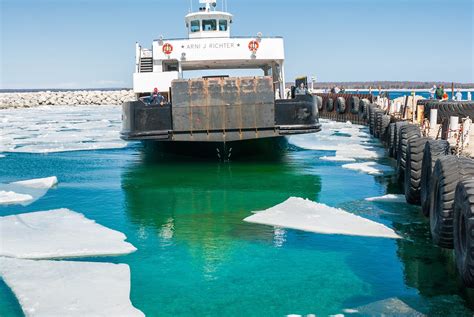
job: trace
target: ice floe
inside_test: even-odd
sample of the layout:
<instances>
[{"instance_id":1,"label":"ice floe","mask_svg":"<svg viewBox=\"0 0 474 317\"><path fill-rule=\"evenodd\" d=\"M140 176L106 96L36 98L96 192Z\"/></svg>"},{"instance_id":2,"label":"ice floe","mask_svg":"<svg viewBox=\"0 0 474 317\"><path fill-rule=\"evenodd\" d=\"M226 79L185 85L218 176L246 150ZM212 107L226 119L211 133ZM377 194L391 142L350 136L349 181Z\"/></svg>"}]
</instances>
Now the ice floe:
<instances>
[{"instance_id":1,"label":"ice floe","mask_svg":"<svg viewBox=\"0 0 474 317\"><path fill-rule=\"evenodd\" d=\"M41 106L41 107L18 109L0 109L0 116L4 118L0 122L0 152L16 152L39 153L120 148L125 147L127 143L120 139L121 119L121 108L116 106L57 106L53 107Z\"/></svg>"},{"instance_id":2,"label":"ice floe","mask_svg":"<svg viewBox=\"0 0 474 317\"><path fill-rule=\"evenodd\" d=\"M343 168L362 172L373 175L380 175L393 172L393 168L390 166L379 164L375 162L365 162L361 163L353 163L342 165Z\"/></svg>"},{"instance_id":3,"label":"ice floe","mask_svg":"<svg viewBox=\"0 0 474 317\"><path fill-rule=\"evenodd\" d=\"M343 310L346 314L354 314L366 316L425 316L424 314L416 310L411 307L405 302L398 298L390 298L378 301L352 309Z\"/></svg>"},{"instance_id":4,"label":"ice floe","mask_svg":"<svg viewBox=\"0 0 474 317\"><path fill-rule=\"evenodd\" d=\"M350 158L339 156L335 155L337 156L326 156L320 157L320 160L330 161L339 162L352 162L356 160L354 158Z\"/></svg>"},{"instance_id":5,"label":"ice floe","mask_svg":"<svg viewBox=\"0 0 474 317\"><path fill-rule=\"evenodd\" d=\"M6 283L10 287L20 303L25 316L145 316L142 312L134 307L130 300L130 270L127 264L120 264L89 262L30 260L13 259L0 257L0 274Z\"/></svg>"},{"instance_id":6,"label":"ice floe","mask_svg":"<svg viewBox=\"0 0 474 317\"><path fill-rule=\"evenodd\" d=\"M129 243L124 241L126 237L123 233L113 230L96 223L83 215L67 209L56 209L58 210L43 211L0 217L0 229L1 235L0 256L35 259L79 257L84 256L118 255L132 253L137 249Z\"/></svg>"},{"instance_id":7,"label":"ice floe","mask_svg":"<svg viewBox=\"0 0 474 317\"><path fill-rule=\"evenodd\" d=\"M405 203L406 201L406 199L404 195L394 194L389 194L382 196L365 198L366 201L385 202L396 202Z\"/></svg>"},{"instance_id":8,"label":"ice floe","mask_svg":"<svg viewBox=\"0 0 474 317\"><path fill-rule=\"evenodd\" d=\"M13 182L9 184L20 185L32 188L44 188L48 189L54 186L58 183L57 177L56 176L52 176L52 177L33 179L20 181Z\"/></svg>"},{"instance_id":9,"label":"ice floe","mask_svg":"<svg viewBox=\"0 0 474 317\"><path fill-rule=\"evenodd\" d=\"M348 159L374 159L383 157L385 153L384 149L371 142L370 135L366 132L367 128L363 126L346 123L342 123L325 120L321 120L322 126L322 131L318 133L293 136L289 137L289 142L296 146L304 149L326 151L335 151L335 158L343 157ZM337 159L327 159L335 161ZM327 156L325 158L331 158Z\"/></svg>"},{"instance_id":10,"label":"ice floe","mask_svg":"<svg viewBox=\"0 0 474 317\"><path fill-rule=\"evenodd\" d=\"M52 177L33 179L14 182L6 184L0 184L0 205L16 204L20 204L25 206L30 204L42 197L48 192L48 190L58 183L57 177L53 176Z\"/></svg>"},{"instance_id":11,"label":"ice floe","mask_svg":"<svg viewBox=\"0 0 474 317\"><path fill-rule=\"evenodd\" d=\"M31 195L25 194L21 194L11 191L6 191L0 190L0 205L3 204L5 205L14 204L24 203L30 201L34 199Z\"/></svg>"},{"instance_id":12,"label":"ice floe","mask_svg":"<svg viewBox=\"0 0 474 317\"><path fill-rule=\"evenodd\" d=\"M384 225L339 209L322 204L300 198L292 197L282 203L263 211L256 212L255 214L244 219L244 221L253 223L276 226L324 234L338 234L360 236L391 238L401 238L394 231Z\"/></svg>"}]
</instances>

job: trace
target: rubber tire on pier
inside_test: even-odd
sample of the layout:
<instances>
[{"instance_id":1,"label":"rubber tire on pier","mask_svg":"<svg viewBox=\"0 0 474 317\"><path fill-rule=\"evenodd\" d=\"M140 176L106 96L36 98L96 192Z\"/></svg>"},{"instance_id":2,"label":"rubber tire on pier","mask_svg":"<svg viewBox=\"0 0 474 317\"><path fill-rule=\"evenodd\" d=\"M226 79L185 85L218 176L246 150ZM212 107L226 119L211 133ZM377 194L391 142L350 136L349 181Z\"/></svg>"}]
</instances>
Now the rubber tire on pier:
<instances>
[{"instance_id":1,"label":"rubber tire on pier","mask_svg":"<svg viewBox=\"0 0 474 317\"><path fill-rule=\"evenodd\" d=\"M443 101L438 104L438 116L442 119L448 120L451 116L457 116L461 118L464 118L468 116L472 119L474 119L474 102L466 101Z\"/></svg>"},{"instance_id":2,"label":"rubber tire on pier","mask_svg":"<svg viewBox=\"0 0 474 317\"><path fill-rule=\"evenodd\" d=\"M367 99L361 99L359 102L359 118L364 119L368 119L368 107L370 103L371 102Z\"/></svg>"},{"instance_id":3,"label":"rubber tire on pier","mask_svg":"<svg viewBox=\"0 0 474 317\"><path fill-rule=\"evenodd\" d=\"M406 159L408 141L415 138L420 138L421 136L420 130L418 126L409 124L406 125L401 127L398 136L398 140L397 163L397 173L398 181L403 184L404 177L405 173Z\"/></svg>"},{"instance_id":4,"label":"rubber tire on pier","mask_svg":"<svg viewBox=\"0 0 474 317\"><path fill-rule=\"evenodd\" d=\"M454 239L454 250L456 266L464 284L466 286L471 288L474 287L474 234L474 178L469 179L458 183L455 194L454 205L454 217L453 221Z\"/></svg>"},{"instance_id":5,"label":"rubber tire on pier","mask_svg":"<svg viewBox=\"0 0 474 317\"><path fill-rule=\"evenodd\" d=\"M332 98L328 97L326 100L325 105L326 112L332 112L334 109L334 100Z\"/></svg>"},{"instance_id":6,"label":"rubber tire on pier","mask_svg":"<svg viewBox=\"0 0 474 317\"><path fill-rule=\"evenodd\" d=\"M393 157L396 159L398 159L398 150L399 134L401 127L402 127L408 124L406 121L398 121L400 122L396 122L394 134L393 153Z\"/></svg>"},{"instance_id":7,"label":"rubber tire on pier","mask_svg":"<svg viewBox=\"0 0 474 317\"><path fill-rule=\"evenodd\" d=\"M430 226L432 239L435 244L441 247L451 249L453 248L453 228L454 204L455 192L457 184L474 176L474 160L466 157L446 156L437 159L432 175L430 190L431 188L430 199Z\"/></svg>"},{"instance_id":8,"label":"rubber tire on pier","mask_svg":"<svg viewBox=\"0 0 474 317\"><path fill-rule=\"evenodd\" d=\"M382 142L386 145L388 145L390 134L389 128L391 119L391 116L383 114L381 121L381 125L380 138Z\"/></svg>"},{"instance_id":9,"label":"rubber tire on pier","mask_svg":"<svg viewBox=\"0 0 474 317\"><path fill-rule=\"evenodd\" d=\"M322 111L323 109L323 100L321 96L314 96L315 100L316 98L316 103L319 111Z\"/></svg>"},{"instance_id":10,"label":"rubber tire on pier","mask_svg":"<svg viewBox=\"0 0 474 317\"><path fill-rule=\"evenodd\" d=\"M346 101L344 97L337 97L336 100L336 107L337 113L342 114L344 114L346 111Z\"/></svg>"},{"instance_id":11,"label":"rubber tire on pier","mask_svg":"<svg viewBox=\"0 0 474 317\"><path fill-rule=\"evenodd\" d=\"M420 200L422 209L422 213L427 217L429 217L430 203L430 182L432 174L436 161L441 157L449 155L450 150L450 146L447 140L429 140L425 145L423 152L422 166L420 188Z\"/></svg>"},{"instance_id":12,"label":"rubber tire on pier","mask_svg":"<svg viewBox=\"0 0 474 317\"><path fill-rule=\"evenodd\" d=\"M349 100L350 112L353 114L358 114L359 112L359 108L360 98L356 96L351 96Z\"/></svg>"},{"instance_id":13,"label":"rubber tire on pier","mask_svg":"<svg viewBox=\"0 0 474 317\"><path fill-rule=\"evenodd\" d=\"M374 104L369 104L368 107L368 117L369 131L371 135L374 135L375 123L375 117L374 113L377 108L376 107Z\"/></svg>"},{"instance_id":14,"label":"rubber tire on pier","mask_svg":"<svg viewBox=\"0 0 474 317\"><path fill-rule=\"evenodd\" d=\"M394 151L395 139L395 135L396 123L394 122L395 123L390 123L389 127L388 144L388 153L390 157L394 157Z\"/></svg>"},{"instance_id":15,"label":"rubber tire on pier","mask_svg":"<svg viewBox=\"0 0 474 317\"><path fill-rule=\"evenodd\" d=\"M408 204L420 204L420 188L422 168L423 157L425 145L429 138L415 138L409 140L407 148L404 182L405 197Z\"/></svg>"},{"instance_id":16,"label":"rubber tire on pier","mask_svg":"<svg viewBox=\"0 0 474 317\"><path fill-rule=\"evenodd\" d=\"M374 112L375 122L374 133L374 137L379 138L380 138L382 127L382 118L384 114L384 111L380 109L376 109Z\"/></svg>"}]
</instances>

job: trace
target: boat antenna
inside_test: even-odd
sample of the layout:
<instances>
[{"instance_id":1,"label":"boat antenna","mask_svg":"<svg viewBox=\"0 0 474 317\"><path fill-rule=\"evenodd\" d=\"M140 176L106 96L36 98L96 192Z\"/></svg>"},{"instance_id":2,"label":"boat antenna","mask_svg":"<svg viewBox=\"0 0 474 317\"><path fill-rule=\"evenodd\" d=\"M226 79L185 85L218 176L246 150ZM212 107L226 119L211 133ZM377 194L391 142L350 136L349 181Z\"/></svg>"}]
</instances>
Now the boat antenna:
<instances>
[{"instance_id":1,"label":"boat antenna","mask_svg":"<svg viewBox=\"0 0 474 317\"><path fill-rule=\"evenodd\" d=\"M193 7L192 2L194 0L189 0L190 5L189 9L189 13L191 13L193 11Z\"/></svg>"}]
</instances>

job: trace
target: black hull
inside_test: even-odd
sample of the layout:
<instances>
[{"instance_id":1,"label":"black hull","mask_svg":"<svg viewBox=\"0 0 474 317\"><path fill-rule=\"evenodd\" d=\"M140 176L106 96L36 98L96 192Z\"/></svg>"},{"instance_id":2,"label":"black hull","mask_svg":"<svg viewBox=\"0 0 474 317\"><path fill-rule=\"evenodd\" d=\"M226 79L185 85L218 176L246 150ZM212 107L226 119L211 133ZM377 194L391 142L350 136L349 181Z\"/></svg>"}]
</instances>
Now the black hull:
<instances>
[{"instance_id":1,"label":"black hull","mask_svg":"<svg viewBox=\"0 0 474 317\"><path fill-rule=\"evenodd\" d=\"M207 158L220 160L223 161L236 160L244 158L259 158L267 160L272 160L281 158L288 148L288 140L283 136L224 142L207 142L185 141L159 141L147 140L143 141L148 155L151 155L156 158L169 158L174 156Z\"/></svg>"}]
</instances>

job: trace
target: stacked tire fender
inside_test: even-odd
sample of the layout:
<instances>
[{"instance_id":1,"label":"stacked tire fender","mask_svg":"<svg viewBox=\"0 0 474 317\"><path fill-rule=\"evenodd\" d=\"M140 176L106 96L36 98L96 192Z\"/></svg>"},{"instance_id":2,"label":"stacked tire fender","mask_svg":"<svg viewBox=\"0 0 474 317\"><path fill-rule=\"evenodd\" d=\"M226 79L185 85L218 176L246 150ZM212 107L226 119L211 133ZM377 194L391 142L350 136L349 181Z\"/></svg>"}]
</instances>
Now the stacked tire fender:
<instances>
[{"instance_id":1,"label":"stacked tire fender","mask_svg":"<svg viewBox=\"0 0 474 317\"><path fill-rule=\"evenodd\" d=\"M370 102L368 99L360 99L359 104L358 111L359 109L359 118L366 120L368 119L369 108Z\"/></svg>"},{"instance_id":2,"label":"stacked tire fender","mask_svg":"<svg viewBox=\"0 0 474 317\"><path fill-rule=\"evenodd\" d=\"M426 101L422 103L425 109L424 112L425 117L427 118L429 117L430 109L438 109L438 123L441 123L441 121L448 121L451 116L456 116L462 118L468 117L474 118L474 101L442 101L432 100L430 101ZM420 104L420 101L417 103Z\"/></svg>"},{"instance_id":3,"label":"stacked tire fender","mask_svg":"<svg viewBox=\"0 0 474 317\"><path fill-rule=\"evenodd\" d=\"M454 204L453 226L454 232L454 246L455 260L458 271L464 284L470 287L474 287L474 240L472 236L474 229L474 178L467 178L457 184L455 193Z\"/></svg>"},{"instance_id":4,"label":"stacked tire fender","mask_svg":"<svg viewBox=\"0 0 474 317\"><path fill-rule=\"evenodd\" d=\"M370 133L374 136L379 138L387 146L389 155L397 160L397 177L404 190L406 201L411 204L421 205L423 214L429 218L431 235L434 243L443 248L454 249L457 269L466 287L474 287L474 159L452 155L449 143L444 140L434 140L422 137L419 126L402 121L391 122L392 118L374 105L360 99L359 104L359 117L367 117ZM451 115L454 110L462 119L470 109L459 109L452 105L460 103L446 103L436 102L436 108L445 111L443 115L449 110ZM474 104L473 111L471 118L474 118Z\"/></svg>"},{"instance_id":5,"label":"stacked tire fender","mask_svg":"<svg viewBox=\"0 0 474 317\"><path fill-rule=\"evenodd\" d=\"M415 125L408 124L403 126L397 131L398 135L397 140L398 144L397 155L397 174L399 182L403 184L405 173L406 163L408 144L409 140L418 139L422 136L421 135L419 127Z\"/></svg>"},{"instance_id":6,"label":"stacked tire fender","mask_svg":"<svg viewBox=\"0 0 474 317\"><path fill-rule=\"evenodd\" d=\"M452 249L454 246L454 210L459 207L455 207L455 194L457 185L464 181L474 178L474 161L469 158L449 155L439 158L436 162L430 182L430 205L429 210L431 235L434 243L444 248ZM468 232L469 239L473 239L472 233ZM458 228L455 230L463 230L463 228ZM474 195L470 198L474 201Z\"/></svg>"}]
</instances>

